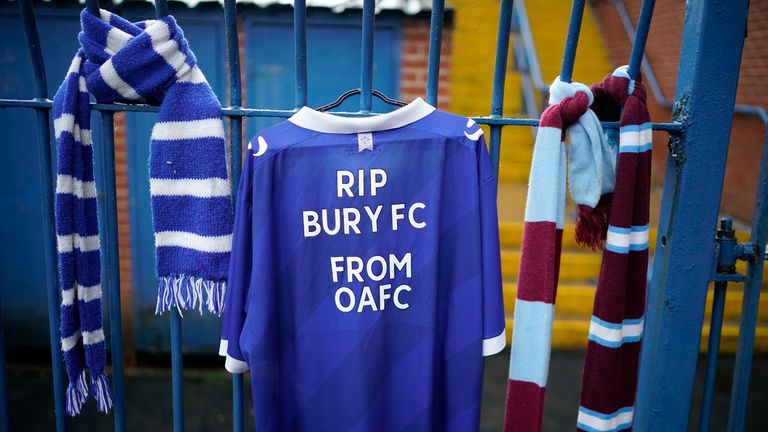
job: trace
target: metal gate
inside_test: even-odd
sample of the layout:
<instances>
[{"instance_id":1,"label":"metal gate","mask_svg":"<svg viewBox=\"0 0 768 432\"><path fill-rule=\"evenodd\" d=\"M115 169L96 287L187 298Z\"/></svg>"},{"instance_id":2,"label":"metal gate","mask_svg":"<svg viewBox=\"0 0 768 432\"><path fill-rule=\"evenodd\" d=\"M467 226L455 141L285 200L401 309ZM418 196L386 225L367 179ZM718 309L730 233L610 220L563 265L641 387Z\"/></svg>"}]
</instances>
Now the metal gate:
<instances>
[{"instance_id":1,"label":"metal gate","mask_svg":"<svg viewBox=\"0 0 768 432\"><path fill-rule=\"evenodd\" d=\"M763 154L750 243L738 243L726 226L715 234L748 9L748 0L688 2L672 121L653 124L653 129L670 133L669 152L655 256L655 268L649 290L645 336L641 357L635 424L636 431L687 430L707 288L711 279L717 282L721 296L713 304L713 324L702 415L708 417L707 400L711 400L718 338L716 317L722 317L722 299L727 281L746 282L730 408L729 431L743 430L766 237L768 233L768 151ZM53 212L54 188L51 153L50 112L52 101L48 98L43 56L31 0L17 0L32 61L35 87L34 99L0 99L0 108L27 108L36 112L37 147L40 159L40 179L49 326L57 431L66 430L64 403L65 387L59 340L59 294ZM112 368L115 431L125 431L124 381L118 256L114 145L114 112L158 112L157 106L104 104L94 103L91 108L100 113L101 138L93 144L97 169L103 174L97 180L102 260L102 287L107 294ZM229 72L229 107L222 109L230 125L233 185L239 183L244 118L288 118L296 110L264 107L243 108L235 0L224 0L224 16ZM498 170L502 129L507 126L537 126L537 119L504 117L502 109L514 0L501 0L490 115L473 118L490 128L490 153L494 167ZM350 115L372 115L373 52L375 0L363 0L360 110ZM294 0L295 109L307 104L307 49L306 0ZM174 432L184 430L184 415L181 317L172 312L170 326ZM437 106L444 0L432 0L426 101ZM572 8L560 77L567 83L571 79L585 0L574 0ZM628 73L633 80L639 74L655 1L644 0L634 38ZM232 376L232 407L234 431L243 431L243 375ZM2 333L0 328L0 432L9 428ZM747 276L734 274L730 268L739 258L748 262ZM167 0L155 0L156 13L159 18L169 14ZM86 0L86 9L98 15L98 0ZM618 129L618 122L605 122L603 128Z\"/></svg>"}]
</instances>

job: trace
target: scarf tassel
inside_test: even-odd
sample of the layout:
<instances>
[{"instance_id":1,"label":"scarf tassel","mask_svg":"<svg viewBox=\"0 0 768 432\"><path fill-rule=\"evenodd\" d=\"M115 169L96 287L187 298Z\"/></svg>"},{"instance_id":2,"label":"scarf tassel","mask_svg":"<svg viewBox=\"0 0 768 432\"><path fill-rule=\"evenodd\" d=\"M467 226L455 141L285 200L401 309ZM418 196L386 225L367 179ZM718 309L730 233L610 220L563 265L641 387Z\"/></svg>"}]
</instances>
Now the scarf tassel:
<instances>
[{"instance_id":1,"label":"scarf tassel","mask_svg":"<svg viewBox=\"0 0 768 432\"><path fill-rule=\"evenodd\" d=\"M78 375L76 380L74 382L70 382L66 390L66 410L68 415L74 416L80 413L83 405L87 400L88 396L88 389L85 370L82 370Z\"/></svg>"},{"instance_id":2,"label":"scarf tassel","mask_svg":"<svg viewBox=\"0 0 768 432\"><path fill-rule=\"evenodd\" d=\"M607 234L608 224L612 199L612 193L602 195L598 204L594 208L586 205L578 205L578 212L576 220L575 237L577 244L591 248L592 250L603 249Z\"/></svg>"},{"instance_id":3,"label":"scarf tassel","mask_svg":"<svg viewBox=\"0 0 768 432\"><path fill-rule=\"evenodd\" d=\"M223 311L224 297L226 290L226 282L209 280L187 275L160 277L155 314L162 314L176 308L183 317L183 311L196 309L202 314L204 308L211 313L220 316Z\"/></svg>"},{"instance_id":4,"label":"scarf tassel","mask_svg":"<svg viewBox=\"0 0 768 432\"><path fill-rule=\"evenodd\" d=\"M103 372L91 377L91 388L93 395L96 400L98 412L108 413L111 409L113 405L111 391L108 381L108 377L105 371L101 371Z\"/></svg>"}]
</instances>

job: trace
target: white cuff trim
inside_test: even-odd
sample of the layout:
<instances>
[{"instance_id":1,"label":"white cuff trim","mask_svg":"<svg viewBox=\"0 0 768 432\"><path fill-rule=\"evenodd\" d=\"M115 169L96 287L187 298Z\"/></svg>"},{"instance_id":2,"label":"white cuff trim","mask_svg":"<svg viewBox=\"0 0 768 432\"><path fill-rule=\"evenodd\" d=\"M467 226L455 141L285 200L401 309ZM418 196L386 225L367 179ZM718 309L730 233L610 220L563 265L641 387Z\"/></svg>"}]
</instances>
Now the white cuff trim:
<instances>
[{"instance_id":1,"label":"white cuff trim","mask_svg":"<svg viewBox=\"0 0 768 432\"><path fill-rule=\"evenodd\" d=\"M247 363L236 359L228 355L227 354L225 361L225 368L228 372L233 373L243 373L249 370Z\"/></svg>"},{"instance_id":2,"label":"white cuff trim","mask_svg":"<svg viewBox=\"0 0 768 432\"><path fill-rule=\"evenodd\" d=\"M483 340L483 356L488 356L496 354L505 348L506 344L506 329L502 329L502 332L498 335L492 338L486 339Z\"/></svg>"},{"instance_id":3,"label":"white cuff trim","mask_svg":"<svg viewBox=\"0 0 768 432\"><path fill-rule=\"evenodd\" d=\"M225 368L228 372L233 373L243 373L249 370L248 364L241 360L236 359L232 357L227 353L228 345L228 341L225 339L220 339L219 355L226 357L225 362Z\"/></svg>"}]
</instances>

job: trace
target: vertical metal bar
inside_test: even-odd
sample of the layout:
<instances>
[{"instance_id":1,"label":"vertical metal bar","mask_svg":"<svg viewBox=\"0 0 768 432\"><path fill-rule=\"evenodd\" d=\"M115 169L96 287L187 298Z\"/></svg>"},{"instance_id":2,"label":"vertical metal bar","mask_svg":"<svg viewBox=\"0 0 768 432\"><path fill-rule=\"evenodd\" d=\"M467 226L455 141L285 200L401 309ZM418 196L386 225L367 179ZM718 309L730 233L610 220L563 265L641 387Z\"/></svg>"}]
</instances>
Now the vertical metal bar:
<instances>
[{"instance_id":1,"label":"vertical metal bar","mask_svg":"<svg viewBox=\"0 0 768 432\"><path fill-rule=\"evenodd\" d=\"M361 88L360 111L366 113L370 112L372 108L372 88L373 74L374 24L375 0L363 0L362 25L362 54L361 77Z\"/></svg>"},{"instance_id":2,"label":"vertical metal bar","mask_svg":"<svg viewBox=\"0 0 768 432\"><path fill-rule=\"evenodd\" d=\"M230 0L225 0L224 5L225 33L227 48L228 67L230 88L230 105L233 107L240 107L242 94L241 89L241 72L238 33L236 1Z\"/></svg>"},{"instance_id":3,"label":"vertical metal bar","mask_svg":"<svg viewBox=\"0 0 768 432\"><path fill-rule=\"evenodd\" d=\"M571 82L578 42L585 4L585 0L574 0L572 6L563 57L560 75L561 82Z\"/></svg>"},{"instance_id":4,"label":"vertical metal bar","mask_svg":"<svg viewBox=\"0 0 768 432\"><path fill-rule=\"evenodd\" d=\"M429 55L427 75L427 95L426 93L427 102L433 106L437 106L438 100L438 92L442 38L443 23L444 7L444 0L433 0L432 5L430 32Z\"/></svg>"},{"instance_id":5,"label":"vertical metal bar","mask_svg":"<svg viewBox=\"0 0 768 432\"><path fill-rule=\"evenodd\" d=\"M240 108L242 104L242 95L241 72L237 17L236 0L226 0L224 5L225 7L225 27L228 58L228 62L230 90L230 106L236 108ZM231 159L233 199L235 195L240 176L242 157L242 116L230 116L230 127Z\"/></svg>"},{"instance_id":6,"label":"vertical metal bar","mask_svg":"<svg viewBox=\"0 0 768 432\"><path fill-rule=\"evenodd\" d=\"M643 0L634 39L629 65L628 72L630 79L635 80L641 68L646 44L655 5L655 0Z\"/></svg>"},{"instance_id":7,"label":"vertical metal bar","mask_svg":"<svg viewBox=\"0 0 768 432\"><path fill-rule=\"evenodd\" d=\"M704 382L699 419L699 432L705 432L709 431L711 416L718 357L723 319L727 282L721 281L717 281L714 285L713 300L709 339Z\"/></svg>"},{"instance_id":8,"label":"vertical metal bar","mask_svg":"<svg viewBox=\"0 0 768 432\"><path fill-rule=\"evenodd\" d=\"M654 270L648 295L643 346L641 354L634 429L639 431L674 430L687 430L708 284L713 266L714 232L717 220L733 114L731 109L734 105L746 24L748 0L734 0L727 2L687 2L673 117L684 125L683 136L672 138L666 172L654 262Z\"/></svg>"},{"instance_id":9,"label":"vertical metal bar","mask_svg":"<svg viewBox=\"0 0 768 432\"><path fill-rule=\"evenodd\" d=\"M8 432L10 427L9 424L9 413L7 401L8 401L7 392L6 370L5 353L5 342L3 330L2 310L2 306L0 303L0 432Z\"/></svg>"},{"instance_id":10,"label":"vertical metal bar","mask_svg":"<svg viewBox=\"0 0 768 432\"><path fill-rule=\"evenodd\" d=\"M154 0L155 6L156 16L159 20L169 15L170 13L167 0Z\"/></svg>"},{"instance_id":11,"label":"vertical metal bar","mask_svg":"<svg viewBox=\"0 0 768 432\"><path fill-rule=\"evenodd\" d=\"M294 29L295 51L295 63L296 83L295 106L297 109L307 105L307 40L306 17L306 0L294 0Z\"/></svg>"},{"instance_id":12,"label":"vertical metal bar","mask_svg":"<svg viewBox=\"0 0 768 432\"><path fill-rule=\"evenodd\" d=\"M226 0L224 4L224 12L230 88L230 107L240 107L242 103L241 74L236 0ZM230 133L232 180L232 195L234 203L241 171L242 135L243 120L241 116L230 116ZM233 416L233 432L243 432L243 374L234 374L232 378ZM304 93L304 101L306 101L306 87ZM304 79L306 82L306 69Z\"/></svg>"},{"instance_id":13,"label":"vertical metal bar","mask_svg":"<svg viewBox=\"0 0 768 432\"><path fill-rule=\"evenodd\" d=\"M233 432L242 432L244 428L243 401L244 397L243 392L243 373L239 373L232 376L233 382L232 388L233 404Z\"/></svg>"},{"instance_id":14,"label":"vertical metal bar","mask_svg":"<svg viewBox=\"0 0 768 432\"><path fill-rule=\"evenodd\" d=\"M491 117L501 117L503 113L504 92L505 84L511 27L511 22L513 6L513 0L502 0L500 6L499 20L496 45L496 53L492 93ZM490 155L493 166L497 174L499 169L500 148L502 131L500 125L490 125Z\"/></svg>"},{"instance_id":15,"label":"vertical metal bar","mask_svg":"<svg viewBox=\"0 0 768 432\"><path fill-rule=\"evenodd\" d=\"M183 365L181 315L178 311L171 311L170 316L171 350L172 393L173 429L174 432L184 432L184 414L183 391Z\"/></svg>"},{"instance_id":16,"label":"vertical metal bar","mask_svg":"<svg viewBox=\"0 0 768 432\"><path fill-rule=\"evenodd\" d=\"M757 192L752 223L750 240L756 247L756 260L748 264L747 281L745 282L738 342L736 355L728 425L728 432L738 432L744 430L749 388L749 382L758 312L759 300L761 292L762 278L766 242L768 238L768 130L765 137Z\"/></svg>"},{"instance_id":17,"label":"vertical metal bar","mask_svg":"<svg viewBox=\"0 0 768 432\"><path fill-rule=\"evenodd\" d=\"M65 387L59 328L59 294L54 213L54 200L49 113L49 108L36 108L37 136L37 145L40 173L42 224L44 248L44 260L46 272L46 288L53 381L53 388L56 423L56 430L62 432L66 430L65 413ZM42 52L33 9L32 0L19 0L19 6L33 68L35 100L47 100L47 85Z\"/></svg>"},{"instance_id":18,"label":"vertical metal bar","mask_svg":"<svg viewBox=\"0 0 768 432\"><path fill-rule=\"evenodd\" d=\"M100 16L100 7L99 0L86 0L86 9L93 14L97 16Z\"/></svg>"},{"instance_id":19,"label":"vertical metal bar","mask_svg":"<svg viewBox=\"0 0 768 432\"><path fill-rule=\"evenodd\" d=\"M94 144L95 159L101 161L101 178L96 177L97 187L100 192L97 196L98 206L98 217L100 228L100 240L102 247L102 264L101 271L102 289L108 293L110 321L112 376L112 383L115 431L120 432L125 431L124 400L124 380L122 342L121 301L117 217L117 205L115 171L114 138L114 112L105 111L101 113L101 141Z\"/></svg>"},{"instance_id":20,"label":"vertical metal bar","mask_svg":"<svg viewBox=\"0 0 768 432\"><path fill-rule=\"evenodd\" d=\"M170 316L171 359L172 398L173 428L174 432L183 432L184 428L183 375L182 329L181 315L179 311L171 311ZM161 19L169 15L169 11L167 0L155 0L156 18Z\"/></svg>"}]
</instances>

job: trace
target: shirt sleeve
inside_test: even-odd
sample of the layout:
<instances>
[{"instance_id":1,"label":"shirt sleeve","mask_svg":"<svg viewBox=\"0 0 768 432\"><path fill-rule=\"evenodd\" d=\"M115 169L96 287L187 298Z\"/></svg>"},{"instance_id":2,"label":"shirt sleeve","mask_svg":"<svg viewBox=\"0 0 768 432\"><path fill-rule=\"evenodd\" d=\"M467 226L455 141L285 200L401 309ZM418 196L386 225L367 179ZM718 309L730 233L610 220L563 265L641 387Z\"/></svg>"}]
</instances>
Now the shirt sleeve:
<instances>
[{"instance_id":1,"label":"shirt sleeve","mask_svg":"<svg viewBox=\"0 0 768 432\"><path fill-rule=\"evenodd\" d=\"M496 172L492 165L484 137L481 133L477 143L479 170L479 195L481 219L483 288L483 355L488 356L500 352L506 345L506 337L501 272L499 230L497 208L497 177Z\"/></svg>"},{"instance_id":2,"label":"shirt sleeve","mask_svg":"<svg viewBox=\"0 0 768 432\"><path fill-rule=\"evenodd\" d=\"M226 370L232 373L241 373L247 371L249 367L241 350L239 341L245 321L252 266L252 243L253 201L252 170L253 160L250 149L245 152L245 159L236 198L231 257L225 299L219 354L226 357L225 364Z\"/></svg>"}]
</instances>

